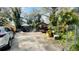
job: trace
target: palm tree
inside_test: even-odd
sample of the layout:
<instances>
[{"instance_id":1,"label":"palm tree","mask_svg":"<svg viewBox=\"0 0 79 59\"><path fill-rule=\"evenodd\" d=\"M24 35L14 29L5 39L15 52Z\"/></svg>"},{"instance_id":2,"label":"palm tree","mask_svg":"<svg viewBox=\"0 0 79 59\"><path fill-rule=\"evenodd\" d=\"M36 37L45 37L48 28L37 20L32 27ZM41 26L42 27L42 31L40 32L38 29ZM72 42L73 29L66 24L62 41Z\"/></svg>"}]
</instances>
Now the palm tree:
<instances>
[{"instance_id":1,"label":"palm tree","mask_svg":"<svg viewBox=\"0 0 79 59\"><path fill-rule=\"evenodd\" d=\"M13 29L17 30L16 29L16 28L20 28L21 27L20 20L21 8L14 7L10 8L11 7L7 8L0 8L1 9L3 10L1 11L0 12L0 17L2 17L1 20L2 18L5 25L7 24L12 25L11 22L14 22L15 26L9 26L14 28ZM7 19L8 17L8 21Z\"/></svg>"},{"instance_id":2,"label":"palm tree","mask_svg":"<svg viewBox=\"0 0 79 59\"><path fill-rule=\"evenodd\" d=\"M16 28L20 28L21 26L21 16L20 18L21 12L21 8L13 7L15 8L11 8L12 14L12 16L11 16L15 23L16 27Z\"/></svg>"}]
</instances>

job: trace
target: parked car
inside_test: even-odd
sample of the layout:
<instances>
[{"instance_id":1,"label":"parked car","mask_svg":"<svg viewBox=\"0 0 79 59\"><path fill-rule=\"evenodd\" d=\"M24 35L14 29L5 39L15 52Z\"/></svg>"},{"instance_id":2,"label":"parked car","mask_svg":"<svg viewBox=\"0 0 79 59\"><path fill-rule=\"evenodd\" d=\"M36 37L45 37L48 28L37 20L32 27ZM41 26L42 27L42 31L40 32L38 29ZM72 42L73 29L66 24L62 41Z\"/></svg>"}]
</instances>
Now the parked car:
<instances>
[{"instance_id":1,"label":"parked car","mask_svg":"<svg viewBox=\"0 0 79 59\"><path fill-rule=\"evenodd\" d=\"M21 24L21 31L25 32L29 32L32 31L32 26L31 26L27 24L23 24L22 26Z\"/></svg>"},{"instance_id":2,"label":"parked car","mask_svg":"<svg viewBox=\"0 0 79 59\"><path fill-rule=\"evenodd\" d=\"M13 31L12 31L8 28L1 26L0 29L0 51L3 50L10 48L11 48L12 44L12 39L14 38L14 34Z\"/></svg>"}]
</instances>

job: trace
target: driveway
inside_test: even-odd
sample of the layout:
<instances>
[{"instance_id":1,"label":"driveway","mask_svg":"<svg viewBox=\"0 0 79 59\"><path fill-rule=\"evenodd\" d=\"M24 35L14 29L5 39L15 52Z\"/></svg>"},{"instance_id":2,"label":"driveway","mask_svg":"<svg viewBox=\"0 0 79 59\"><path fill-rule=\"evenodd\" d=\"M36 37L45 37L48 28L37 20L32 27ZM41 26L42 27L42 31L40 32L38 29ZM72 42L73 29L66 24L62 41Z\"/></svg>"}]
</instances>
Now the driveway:
<instances>
[{"instance_id":1,"label":"driveway","mask_svg":"<svg viewBox=\"0 0 79 59\"><path fill-rule=\"evenodd\" d=\"M17 32L13 41L11 49L8 51L61 51L62 49L62 47L58 44L56 42L56 44L52 42L56 40L53 40L53 38L49 38L44 34L40 32L19 32L18 34Z\"/></svg>"}]
</instances>

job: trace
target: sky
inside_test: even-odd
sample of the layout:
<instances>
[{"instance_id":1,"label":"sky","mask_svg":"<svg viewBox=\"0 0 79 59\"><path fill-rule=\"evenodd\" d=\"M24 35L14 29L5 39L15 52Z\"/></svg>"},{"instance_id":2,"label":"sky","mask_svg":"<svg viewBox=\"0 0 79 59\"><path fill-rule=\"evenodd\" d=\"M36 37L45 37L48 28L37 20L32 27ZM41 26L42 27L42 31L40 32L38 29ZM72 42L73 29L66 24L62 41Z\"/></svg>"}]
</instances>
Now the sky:
<instances>
[{"instance_id":1,"label":"sky","mask_svg":"<svg viewBox=\"0 0 79 59\"><path fill-rule=\"evenodd\" d=\"M29 7L26 8L25 6L23 9L22 7L22 12L25 13L31 13L33 8Z\"/></svg>"},{"instance_id":2,"label":"sky","mask_svg":"<svg viewBox=\"0 0 79 59\"><path fill-rule=\"evenodd\" d=\"M33 9L35 8L36 9L38 7L22 7L22 17L24 14L28 14L32 13Z\"/></svg>"},{"instance_id":3,"label":"sky","mask_svg":"<svg viewBox=\"0 0 79 59\"><path fill-rule=\"evenodd\" d=\"M38 7L23 7L22 10L23 13L31 13L34 8L36 9Z\"/></svg>"}]
</instances>

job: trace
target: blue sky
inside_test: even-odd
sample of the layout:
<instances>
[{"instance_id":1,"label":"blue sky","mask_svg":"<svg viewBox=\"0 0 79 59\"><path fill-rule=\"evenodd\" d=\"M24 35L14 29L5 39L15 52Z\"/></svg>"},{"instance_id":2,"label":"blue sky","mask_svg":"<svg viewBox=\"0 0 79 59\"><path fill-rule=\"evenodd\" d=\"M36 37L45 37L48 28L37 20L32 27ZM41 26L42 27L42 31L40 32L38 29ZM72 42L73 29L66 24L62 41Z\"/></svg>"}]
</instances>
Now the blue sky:
<instances>
[{"instance_id":1,"label":"blue sky","mask_svg":"<svg viewBox=\"0 0 79 59\"><path fill-rule=\"evenodd\" d=\"M22 7L22 14L21 15L23 18L24 14L30 14L33 10L35 8L35 9L39 7L37 7Z\"/></svg>"},{"instance_id":2,"label":"blue sky","mask_svg":"<svg viewBox=\"0 0 79 59\"><path fill-rule=\"evenodd\" d=\"M24 7L23 9L22 7L22 12L25 13L31 13L34 8L38 8L36 7Z\"/></svg>"},{"instance_id":3,"label":"blue sky","mask_svg":"<svg viewBox=\"0 0 79 59\"><path fill-rule=\"evenodd\" d=\"M23 13L31 13L33 8L27 7L29 8L22 8Z\"/></svg>"}]
</instances>

